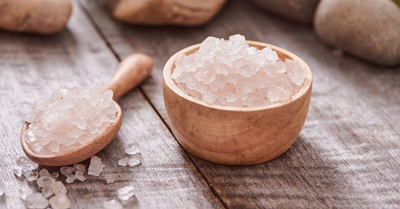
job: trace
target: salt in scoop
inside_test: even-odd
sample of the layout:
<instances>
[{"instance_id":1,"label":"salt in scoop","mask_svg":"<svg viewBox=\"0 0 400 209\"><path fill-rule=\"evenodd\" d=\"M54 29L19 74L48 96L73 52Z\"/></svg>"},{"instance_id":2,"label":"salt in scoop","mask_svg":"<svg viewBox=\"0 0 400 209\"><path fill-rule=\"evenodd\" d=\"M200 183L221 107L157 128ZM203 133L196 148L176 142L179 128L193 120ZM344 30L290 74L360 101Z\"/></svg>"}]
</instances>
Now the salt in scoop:
<instances>
[{"instance_id":1,"label":"salt in scoop","mask_svg":"<svg viewBox=\"0 0 400 209\"><path fill-rule=\"evenodd\" d=\"M120 129L122 120L122 112L120 106L114 101L138 85L148 77L152 73L153 63L151 58L146 55L137 53L129 56L121 61L113 77L109 82L109 83L100 89L103 92L109 90L113 90L113 102L117 108L116 119L114 123L113 123L99 136L76 148L60 153L49 155L43 155L35 153L30 149L28 144L23 137L28 128L31 123L25 122L22 128L20 137L21 145L27 157L38 164L52 166L60 166L73 164L89 158L101 150L110 143Z\"/></svg>"}]
</instances>

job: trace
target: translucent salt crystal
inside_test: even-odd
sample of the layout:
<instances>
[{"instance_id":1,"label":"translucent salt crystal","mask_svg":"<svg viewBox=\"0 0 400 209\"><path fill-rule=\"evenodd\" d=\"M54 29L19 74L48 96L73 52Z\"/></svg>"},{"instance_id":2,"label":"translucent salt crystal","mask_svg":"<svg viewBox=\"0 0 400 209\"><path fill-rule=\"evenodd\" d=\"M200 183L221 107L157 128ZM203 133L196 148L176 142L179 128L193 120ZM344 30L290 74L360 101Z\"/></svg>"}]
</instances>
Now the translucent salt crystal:
<instances>
[{"instance_id":1,"label":"translucent salt crystal","mask_svg":"<svg viewBox=\"0 0 400 209\"><path fill-rule=\"evenodd\" d=\"M50 175L50 177L54 178L52 179L57 179L59 177L59 173L57 172L52 172Z\"/></svg>"},{"instance_id":2,"label":"translucent salt crystal","mask_svg":"<svg viewBox=\"0 0 400 209\"><path fill-rule=\"evenodd\" d=\"M67 177L73 174L74 170L74 167L61 167L60 170L61 174L62 174Z\"/></svg>"},{"instance_id":3,"label":"translucent salt crystal","mask_svg":"<svg viewBox=\"0 0 400 209\"><path fill-rule=\"evenodd\" d=\"M76 176L74 175L69 175L66 179L66 183L71 184L69 183L73 183L76 179Z\"/></svg>"},{"instance_id":4,"label":"translucent salt crystal","mask_svg":"<svg viewBox=\"0 0 400 209\"><path fill-rule=\"evenodd\" d=\"M131 186L126 186L122 188L117 191L118 198L122 201L124 201L128 200L133 196L135 195L135 188Z\"/></svg>"},{"instance_id":5,"label":"translucent salt crystal","mask_svg":"<svg viewBox=\"0 0 400 209\"><path fill-rule=\"evenodd\" d=\"M48 201L47 199L43 197L41 193L34 193L27 195L25 200L25 204L27 208L41 208L39 209L45 208L47 207L49 202Z\"/></svg>"},{"instance_id":6,"label":"translucent salt crystal","mask_svg":"<svg viewBox=\"0 0 400 209\"><path fill-rule=\"evenodd\" d=\"M79 181L83 181L87 179L85 178L83 173L79 171L78 171L76 172L75 173L75 178L79 180Z\"/></svg>"},{"instance_id":7,"label":"translucent salt crystal","mask_svg":"<svg viewBox=\"0 0 400 209\"><path fill-rule=\"evenodd\" d=\"M107 175L106 174L105 179L108 185L109 184L114 183L115 179L114 179L113 175Z\"/></svg>"},{"instance_id":8,"label":"translucent salt crystal","mask_svg":"<svg viewBox=\"0 0 400 209\"><path fill-rule=\"evenodd\" d=\"M239 68L240 72L240 74L244 77L251 77L255 75L256 74L256 70L250 66L246 64L244 65Z\"/></svg>"},{"instance_id":9,"label":"translucent salt crystal","mask_svg":"<svg viewBox=\"0 0 400 209\"><path fill-rule=\"evenodd\" d=\"M67 190L63 183L59 181L55 181L57 182L53 182L51 185L52 191L55 192L53 193L57 195L60 194L66 194L67 192Z\"/></svg>"},{"instance_id":10,"label":"translucent salt crystal","mask_svg":"<svg viewBox=\"0 0 400 209\"><path fill-rule=\"evenodd\" d=\"M268 99L273 102L281 101L285 101L285 100L289 99L290 95L289 94L286 90L281 87L277 87L275 86L270 89L267 94Z\"/></svg>"},{"instance_id":11,"label":"translucent salt crystal","mask_svg":"<svg viewBox=\"0 0 400 209\"><path fill-rule=\"evenodd\" d=\"M104 209L123 209L123 207L118 201L114 200L110 200L110 201L103 202L103 205Z\"/></svg>"},{"instance_id":12,"label":"translucent salt crystal","mask_svg":"<svg viewBox=\"0 0 400 209\"><path fill-rule=\"evenodd\" d=\"M78 172L78 171L82 173L82 174L85 173L86 169L85 170L85 165L81 164L74 164L74 171L77 172Z\"/></svg>"},{"instance_id":13,"label":"translucent salt crystal","mask_svg":"<svg viewBox=\"0 0 400 209\"><path fill-rule=\"evenodd\" d=\"M65 194L58 194L53 197L49 199L49 202L52 208L55 209L66 209L71 207L70 202L68 198Z\"/></svg>"},{"instance_id":14,"label":"translucent salt crystal","mask_svg":"<svg viewBox=\"0 0 400 209\"><path fill-rule=\"evenodd\" d=\"M15 166L13 170L14 173L17 177L21 177L22 176L22 172L23 172L21 167L17 166Z\"/></svg>"},{"instance_id":15,"label":"translucent salt crystal","mask_svg":"<svg viewBox=\"0 0 400 209\"><path fill-rule=\"evenodd\" d=\"M52 94L50 98L44 100L39 104L39 108L35 110L27 116L26 120L31 123L28 128L23 138L34 152L38 154L47 155L55 154L70 150L93 139L100 135L115 121L117 109L113 103L111 90L103 93L96 87L85 90L75 87L70 88L66 87L61 87Z\"/></svg>"},{"instance_id":16,"label":"translucent salt crystal","mask_svg":"<svg viewBox=\"0 0 400 209\"><path fill-rule=\"evenodd\" d=\"M125 147L125 153L129 155L139 154L141 150L140 147L139 143L138 142L133 142L135 143L128 144L126 149Z\"/></svg>"},{"instance_id":17,"label":"translucent salt crystal","mask_svg":"<svg viewBox=\"0 0 400 209\"><path fill-rule=\"evenodd\" d=\"M42 190L42 195L44 198L48 198L54 194L51 187L43 187Z\"/></svg>"},{"instance_id":18,"label":"translucent salt crystal","mask_svg":"<svg viewBox=\"0 0 400 209\"><path fill-rule=\"evenodd\" d=\"M306 69L302 68L294 70L290 70L288 73L288 75L291 80L295 85L300 86L302 85L307 75L307 73Z\"/></svg>"},{"instance_id":19,"label":"translucent salt crystal","mask_svg":"<svg viewBox=\"0 0 400 209\"><path fill-rule=\"evenodd\" d=\"M215 102L217 100L218 96L215 94L211 92L204 92L200 95L202 95L202 100L207 103L211 104Z\"/></svg>"},{"instance_id":20,"label":"translucent salt crystal","mask_svg":"<svg viewBox=\"0 0 400 209\"><path fill-rule=\"evenodd\" d=\"M100 158L96 156L92 156L90 162L90 164L88 170L88 174L90 175L99 176L103 170L103 169L105 166L102 162L101 158Z\"/></svg>"},{"instance_id":21,"label":"translucent salt crystal","mask_svg":"<svg viewBox=\"0 0 400 209\"><path fill-rule=\"evenodd\" d=\"M133 167L141 164L141 162L140 155L137 154L133 156L129 159L129 166Z\"/></svg>"},{"instance_id":22,"label":"translucent salt crystal","mask_svg":"<svg viewBox=\"0 0 400 209\"><path fill-rule=\"evenodd\" d=\"M0 181L0 197L4 195L6 191L5 192L5 188L4 183Z\"/></svg>"},{"instance_id":23,"label":"translucent salt crystal","mask_svg":"<svg viewBox=\"0 0 400 209\"><path fill-rule=\"evenodd\" d=\"M33 193L32 189L28 187L22 187L24 188L20 188L19 191L19 196L22 200L26 200L27 196Z\"/></svg>"},{"instance_id":24,"label":"translucent salt crystal","mask_svg":"<svg viewBox=\"0 0 400 209\"><path fill-rule=\"evenodd\" d=\"M118 165L121 166L127 166L129 162L130 158L129 160L129 157L125 157L123 158L118 161Z\"/></svg>"},{"instance_id":25,"label":"translucent salt crystal","mask_svg":"<svg viewBox=\"0 0 400 209\"><path fill-rule=\"evenodd\" d=\"M44 168L40 170L38 174L39 174L39 178L40 177L46 176L51 177L51 175L47 169Z\"/></svg>"},{"instance_id":26,"label":"translucent salt crystal","mask_svg":"<svg viewBox=\"0 0 400 209\"><path fill-rule=\"evenodd\" d=\"M23 169L21 170L33 170L37 168L38 166L38 164L33 162L27 158L22 156L17 159L17 165Z\"/></svg>"},{"instance_id":27,"label":"translucent salt crystal","mask_svg":"<svg viewBox=\"0 0 400 209\"><path fill-rule=\"evenodd\" d=\"M23 170L23 174L27 181L32 181L37 180L38 176L38 173L34 171L29 170L25 170L24 172Z\"/></svg>"},{"instance_id":28,"label":"translucent salt crystal","mask_svg":"<svg viewBox=\"0 0 400 209\"><path fill-rule=\"evenodd\" d=\"M56 181L52 178L48 176L43 176L37 179L37 183L39 187L45 187L50 188L52 183Z\"/></svg>"}]
</instances>

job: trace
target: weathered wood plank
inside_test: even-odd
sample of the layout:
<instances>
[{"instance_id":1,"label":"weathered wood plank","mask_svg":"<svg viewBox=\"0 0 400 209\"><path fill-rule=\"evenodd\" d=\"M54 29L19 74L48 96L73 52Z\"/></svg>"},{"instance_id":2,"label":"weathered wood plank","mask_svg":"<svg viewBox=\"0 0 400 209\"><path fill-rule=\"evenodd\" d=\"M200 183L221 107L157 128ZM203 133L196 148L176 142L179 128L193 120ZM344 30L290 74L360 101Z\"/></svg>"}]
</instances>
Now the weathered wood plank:
<instances>
[{"instance_id":1,"label":"weathered wood plank","mask_svg":"<svg viewBox=\"0 0 400 209\"><path fill-rule=\"evenodd\" d=\"M88 19L81 7L74 1L74 11L67 29L58 35L50 36L42 36L12 33L0 31L0 110L0 135L1 139L0 150L1 155L0 164L0 180L6 184L6 197L0 200L0 208L24 208L22 201L18 198L18 189L28 184L21 179L16 178L13 173L16 157L23 155L19 140L19 134L26 114L38 105L41 98L47 97L56 89L63 85L72 86L89 87L95 84L104 85L112 76L117 66L118 61L108 48ZM111 199L117 199L116 190L130 184L137 188L136 200L132 206L139 208L222 208L221 204L208 187L195 168L146 99L139 90L134 90L119 100L123 113L123 121L121 129L116 138L105 149L97 154L107 166L100 177L88 176L86 181L67 184L68 194L73 208L102 208L102 202ZM123 149L127 144L137 141L141 144L142 151L142 165L135 167L117 167L117 161L125 156ZM107 176L113 176L115 183L109 184L103 179ZM52 171L58 171L59 167L45 167ZM36 183L29 183L30 187L38 189ZM88 160L83 163L88 165Z\"/></svg>"},{"instance_id":2,"label":"weathered wood plank","mask_svg":"<svg viewBox=\"0 0 400 209\"><path fill-rule=\"evenodd\" d=\"M279 158L267 163L251 166L226 166L214 164L191 156L196 166L229 208L277 207L288 207L313 208L335 207L340 208L400 208L400 192L398 186L400 182L400 170L399 166L400 150L400 68L388 68L372 65L351 56L333 56L332 49L326 46L316 37L311 28L299 25L260 11L248 1L231 0L213 22L205 26L195 28L130 26L113 20L101 6L94 4L84 5L120 58L136 51L142 51L153 57L155 62L154 76L142 88L146 95L163 118L168 122L162 98L162 68L167 59L177 51L189 45L200 42L209 35L226 38L230 35L238 33L245 35L248 39L266 42L282 47L297 54L309 64L314 74L314 90L308 118L301 135L291 149Z\"/></svg>"}]
</instances>

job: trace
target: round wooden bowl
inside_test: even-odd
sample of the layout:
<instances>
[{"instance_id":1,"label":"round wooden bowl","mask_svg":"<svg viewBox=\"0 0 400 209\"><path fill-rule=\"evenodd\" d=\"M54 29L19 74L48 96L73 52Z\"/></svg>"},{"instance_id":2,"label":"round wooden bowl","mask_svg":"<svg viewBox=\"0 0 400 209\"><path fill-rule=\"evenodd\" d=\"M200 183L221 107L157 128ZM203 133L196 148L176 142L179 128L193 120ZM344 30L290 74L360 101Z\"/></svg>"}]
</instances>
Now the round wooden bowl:
<instances>
[{"instance_id":1,"label":"round wooden bowl","mask_svg":"<svg viewBox=\"0 0 400 209\"><path fill-rule=\"evenodd\" d=\"M175 61L179 55L183 54L187 55L193 53L198 50L200 44L193 45L178 52L169 59L164 68L163 75L163 91L165 104L171 127L174 134L177 139L182 146L191 153L199 157L212 162L231 165L246 165L262 163L276 158L286 152L295 141L299 134L305 122L309 107L312 89L312 74L308 65L301 59L292 53L278 47L264 43L252 41L247 41L249 45L261 49L269 47L276 51L281 59L287 58L299 61L301 66L307 70L307 76L301 90L289 100L267 106L257 107L232 107L209 104L191 97L178 88L171 78L171 74L175 68Z\"/></svg>"}]
</instances>

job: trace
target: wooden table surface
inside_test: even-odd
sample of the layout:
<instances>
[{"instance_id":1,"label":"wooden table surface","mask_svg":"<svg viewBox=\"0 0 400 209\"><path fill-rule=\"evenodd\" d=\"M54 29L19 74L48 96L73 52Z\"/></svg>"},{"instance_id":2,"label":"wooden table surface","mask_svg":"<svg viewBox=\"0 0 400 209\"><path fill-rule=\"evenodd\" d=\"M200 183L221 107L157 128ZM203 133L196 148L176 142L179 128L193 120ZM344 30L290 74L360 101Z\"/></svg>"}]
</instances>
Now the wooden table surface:
<instances>
[{"instance_id":1,"label":"wooden table surface","mask_svg":"<svg viewBox=\"0 0 400 209\"><path fill-rule=\"evenodd\" d=\"M134 26L114 21L102 5L74 0L74 9L67 28L57 35L45 36L22 34L0 31L0 154L0 180L5 184L6 194L0 201L0 208L25 208L18 196L18 189L27 185L37 190L37 183L28 183L21 178L16 178L12 171L17 157L24 155L19 143L19 134L26 114L35 108L41 99L48 97L56 89L63 85L87 88L95 84L103 86L112 75L119 61L130 54L137 52L146 53L154 59L154 73L140 87L132 91L118 101L124 114L121 130L111 144L97 154L107 166L100 177L88 176L86 181L66 185L72 208L102 208L102 202L116 198L116 190L129 184L137 188L136 198L128 208L400 208L400 67L389 68L373 65L346 54L342 56L333 56L332 49L318 39L310 26L303 26L259 10L250 1L230 0L214 20L205 26L191 28L183 27L156 27ZM313 95L307 120L299 137L291 148L280 157L270 162L251 166L228 166L211 163L191 155L179 145L170 130L162 95L162 69L168 58L182 48L200 42L210 35L225 38L237 33L245 35L247 39L270 43L294 52L308 63L312 70L314 78ZM123 147L136 141L140 143L142 150L142 164L137 167L118 167L116 162L124 156ZM107 185L105 178L113 177L115 182ZM59 167L39 166L57 172Z\"/></svg>"}]
</instances>

